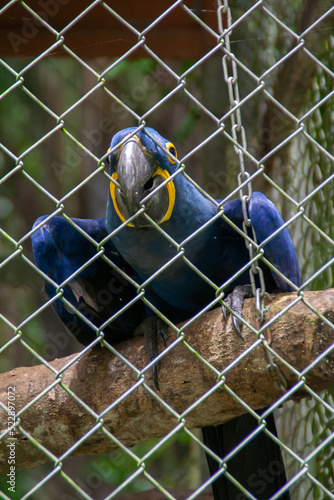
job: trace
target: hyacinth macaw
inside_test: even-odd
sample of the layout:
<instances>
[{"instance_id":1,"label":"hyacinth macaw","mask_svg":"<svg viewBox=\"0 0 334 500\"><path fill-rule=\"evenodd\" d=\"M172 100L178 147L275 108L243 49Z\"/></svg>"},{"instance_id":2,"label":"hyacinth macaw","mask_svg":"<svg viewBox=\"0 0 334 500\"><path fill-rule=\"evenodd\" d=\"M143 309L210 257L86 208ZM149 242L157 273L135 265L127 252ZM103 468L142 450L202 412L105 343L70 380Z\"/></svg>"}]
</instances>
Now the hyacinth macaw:
<instances>
[{"instance_id":1,"label":"hyacinth macaw","mask_svg":"<svg viewBox=\"0 0 334 500\"><path fill-rule=\"evenodd\" d=\"M160 300L157 305L171 321L178 322L192 317L214 301L217 287L223 287L228 305L241 316L243 300L249 293L250 278L248 269L231 281L232 276L250 261L243 236L228 223L227 219L242 230L243 216L240 199L228 201L223 206L225 217L221 216L215 203L207 197L179 170L176 147L151 128L139 129L134 127L120 131L112 138L108 154L111 178L106 217L108 230L119 253L144 282L156 273L149 286ZM281 274L276 273L260 261L267 292L278 291L290 291L300 284L300 271L294 247L287 229L283 228L273 239L265 240L283 225L283 220L274 205L262 193L254 192L248 203L248 211L258 243L264 242L265 256ZM234 478L259 500L266 500L287 483L280 448L267 434L261 431L255 438L227 462L228 469ZM204 442L219 456L223 457L257 427L257 422L249 413L222 425L203 429ZM214 500L246 498L232 482L223 474L213 484ZM266 418L267 428L276 435L274 418L271 412ZM208 462L212 474L218 470L217 462L209 457ZM290 499L287 491L279 498ZM263 472L261 478L256 481L259 469ZM270 469L273 463L276 467L274 475ZM122 224L122 229L114 232Z\"/></svg>"},{"instance_id":2,"label":"hyacinth macaw","mask_svg":"<svg viewBox=\"0 0 334 500\"><path fill-rule=\"evenodd\" d=\"M68 303L58 298L53 303L53 307L60 318L79 342L86 346L92 343L97 337L97 330L103 325L104 338L112 345L132 337L136 328L146 317L145 307L140 300L134 301L129 308L124 307L137 296L135 288L118 270L118 269L135 279L135 274L133 270L123 259L109 239L104 244L104 255L114 264L114 268L100 256L96 245L107 237L106 218L94 219L72 219L72 223L60 216L41 216L34 224L35 231L31 237L35 261L39 269L54 282L59 285L68 280L63 287L63 296ZM57 287L45 278L44 285L46 294L51 298L57 295ZM121 314L117 314L123 307L125 308ZM71 305L80 313L76 314Z\"/></svg>"}]
</instances>

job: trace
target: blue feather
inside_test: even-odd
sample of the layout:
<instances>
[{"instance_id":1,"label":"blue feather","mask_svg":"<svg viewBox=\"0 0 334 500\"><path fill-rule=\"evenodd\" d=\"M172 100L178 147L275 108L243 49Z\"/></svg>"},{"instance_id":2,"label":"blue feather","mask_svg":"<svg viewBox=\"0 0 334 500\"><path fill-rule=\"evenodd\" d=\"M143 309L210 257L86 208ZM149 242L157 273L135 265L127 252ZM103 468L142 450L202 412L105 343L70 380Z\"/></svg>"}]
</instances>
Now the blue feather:
<instances>
[{"instance_id":1,"label":"blue feather","mask_svg":"<svg viewBox=\"0 0 334 500\"><path fill-rule=\"evenodd\" d=\"M143 280L147 279L171 259L180 254L178 259L151 282L150 286L165 302L180 312L174 316L177 321L195 314L215 298L215 288L210 285L184 262L180 249L183 248L185 257L190 260L199 271L204 274L218 287L222 286L249 261L249 254L245 246L243 238L224 220L217 216L217 205L201 194L180 172L174 179L176 196L173 212L169 220L160 226L176 244L172 243L154 227L138 229L126 226L113 237L113 242L126 261L133 267ZM285 229L265 245L265 257L292 282L298 286L300 282L299 266L293 244L287 229ZM254 192L249 204L249 213L259 244L267 238L284 223L275 207L263 194ZM167 170L171 175L176 172L178 165L170 162L167 155L163 150L167 141L152 129L146 129L161 146L161 148L142 131L136 133L150 157L156 157L157 165ZM231 200L224 205L225 215L242 230L243 217L240 200ZM267 269L267 291L279 290L288 291L292 289L288 282ZM107 228L110 233L119 227L120 221L109 196L107 207ZM249 283L249 273L246 271L223 290L228 294L235 286ZM116 134L111 143L112 148L136 128L131 128ZM208 226L184 244L185 239L209 222ZM113 156L112 167L114 169L117 156Z\"/></svg>"},{"instance_id":2,"label":"blue feather","mask_svg":"<svg viewBox=\"0 0 334 500\"><path fill-rule=\"evenodd\" d=\"M169 219L160 225L161 232L155 226L147 227L140 224L124 227L118 231L121 221L110 196L107 205L107 228L118 251L139 275L142 281L150 279L147 289L155 291L152 298L156 306L174 322L184 320L199 312L214 300L217 287L223 287L225 293L229 294L237 286L251 283L248 269L239 276L239 270L249 263L249 256L244 237L229 224L228 219L242 231L243 213L240 199L228 201L223 206L225 217L218 215L217 204L202 195L180 171L173 178L175 189L175 201L173 211ZM289 291L301 283L299 267L295 250L288 231L285 227L270 240L270 236L283 226L283 220L275 207L263 194L254 192L248 204L248 210L258 244L263 244L264 256L283 276L279 275L261 261L267 291ZM268 500L286 481L280 449L264 432L259 432L249 444L237 453L235 458L228 461L228 471L260 500ZM147 128L148 136L143 129L135 134L139 145L140 162L136 163L136 176L139 180L140 166L144 166L145 176L140 185L134 187L136 200L147 179L147 172L159 168L166 169L171 177L177 172L178 164L171 162L165 149L168 142L154 130ZM223 457L258 426L256 420L248 413L221 426L203 428L204 441L214 452ZM116 146L122 141L126 142L126 136L135 132L136 128L130 128L115 135L111 142L110 160L111 172L119 172L119 158L122 158L121 167L126 164L125 171L131 175L131 163L136 147L131 145L131 154L122 153L126 145ZM240 491L222 474L213 484L215 500L239 498ZM261 493L254 488L249 478L256 476L258 470L266 471L271 463L279 464L280 472L267 483ZM267 427L274 435L276 431L273 414L266 417ZM209 465L212 475L218 470L217 462L209 458ZM130 200L130 193L125 193L126 186L120 185L119 195ZM287 500L291 497L287 491L281 498ZM158 204L160 198L153 193ZM172 263L161 270L173 258Z\"/></svg>"},{"instance_id":3,"label":"blue feather","mask_svg":"<svg viewBox=\"0 0 334 500\"><path fill-rule=\"evenodd\" d=\"M46 222L31 235L34 256L37 266L59 286L66 280L76 273L63 288L63 297L87 318L87 322L74 312L64 301L59 298L53 302L53 307L58 315L74 336L84 345L90 344L96 337L96 330L106 321L136 296L135 288L101 257L97 257L97 250L95 245L69 222L62 217L56 216ZM141 301L137 302L102 329L106 339L113 344L131 337L135 328L146 316L145 309ZM73 224L78 226L97 243L101 242L107 235L105 218L95 219L72 219ZM104 255L110 259L116 266L133 278L137 277L133 271L120 255L110 240L104 244ZM56 296L57 288L45 279L45 290L48 297L52 298ZM46 220L48 216L42 216L35 222L34 229ZM88 266L84 266L91 258L92 260ZM83 266L85 267L78 273L76 272Z\"/></svg>"}]
</instances>

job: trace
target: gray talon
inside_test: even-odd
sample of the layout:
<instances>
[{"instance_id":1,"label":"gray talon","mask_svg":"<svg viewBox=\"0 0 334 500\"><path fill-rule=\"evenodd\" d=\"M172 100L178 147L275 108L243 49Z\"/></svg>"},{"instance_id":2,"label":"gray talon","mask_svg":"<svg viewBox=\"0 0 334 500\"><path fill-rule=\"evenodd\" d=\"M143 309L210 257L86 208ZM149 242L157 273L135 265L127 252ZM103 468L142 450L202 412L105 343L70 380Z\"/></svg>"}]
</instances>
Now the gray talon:
<instances>
[{"instance_id":1,"label":"gray talon","mask_svg":"<svg viewBox=\"0 0 334 500\"><path fill-rule=\"evenodd\" d=\"M252 297L252 290L250 285L239 285L233 289L231 293L226 297L225 302L231 309L241 317L242 317L244 300L247 298ZM232 323L236 332L241 339L244 340L241 331L241 321L237 317L233 315L232 319ZM225 306L222 306L222 314L226 322L227 315L227 311Z\"/></svg>"},{"instance_id":2,"label":"gray talon","mask_svg":"<svg viewBox=\"0 0 334 500\"><path fill-rule=\"evenodd\" d=\"M166 323L159 319L157 319L157 333L158 337L166 349L167 345L167 340L168 338L167 327Z\"/></svg>"},{"instance_id":3,"label":"gray talon","mask_svg":"<svg viewBox=\"0 0 334 500\"><path fill-rule=\"evenodd\" d=\"M157 390L160 391L160 389L158 381L158 369L157 364L154 364L152 368L152 371L154 384Z\"/></svg>"},{"instance_id":4,"label":"gray talon","mask_svg":"<svg viewBox=\"0 0 334 500\"><path fill-rule=\"evenodd\" d=\"M241 321L240 323L239 319L235 316L232 317L232 322L235 329L239 337L244 341L244 339L242 335L240 325L241 327Z\"/></svg>"},{"instance_id":5,"label":"gray talon","mask_svg":"<svg viewBox=\"0 0 334 500\"><path fill-rule=\"evenodd\" d=\"M166 348L166 342L168 337L167 330L167 326L160 318L156 317L149 317L145 319L137 330L140 331L144 331L145 338L146 348L150 362L156 358L158 354L158 341L160 340ZM152 367L152 371L154 384L157 390L159 390L158 375L158 363L155 363Z\"/></svg>"}]
</instances>

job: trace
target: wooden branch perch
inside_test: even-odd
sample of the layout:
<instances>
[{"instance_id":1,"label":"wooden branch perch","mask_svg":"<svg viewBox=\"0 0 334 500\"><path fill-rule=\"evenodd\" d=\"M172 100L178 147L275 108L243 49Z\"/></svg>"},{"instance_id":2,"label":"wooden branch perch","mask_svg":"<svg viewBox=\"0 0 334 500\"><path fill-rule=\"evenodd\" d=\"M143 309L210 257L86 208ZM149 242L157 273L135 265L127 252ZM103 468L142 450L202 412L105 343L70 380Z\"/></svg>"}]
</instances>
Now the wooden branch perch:
<instances>
[{"instance_id":1,"label":"wooden branch perch","mask_svg":"<svg viewBox=\"0 0 334 500\"><path fill-rule=\"evenodd\" d=\"M15 412L37 399L20 417L20 426L36 440L58 457L62 455L96 424L96 418L64 390L65 386L98 415L120 398L119 402L103 415L104 427L97 430L73 451L73 455L104 453L117 446L104 430L105 428L127 446L164 435L177 425L178 419L140 384L131 392L137 381L137 374L106 348L87 353L62 372L58 385L51 386L56 380L54 373L47 366L21 367L0 375L0 400L4 405L8 405L8 388L15 387ZM273 350L300 372L309 365L334 342L334 329L300 301L275 321L265 333ZM182 413L217 382L217 376L180 341L160 361L159 369L160 393L154 390L150 369L145 374L146 384L178 414ZM243 326L244 341L237 336L229 319L226 326L219 308L208 313L185 329L185 339L190 346L217 369L222 370L256 341L256 335ZM268 359L263 345L258 345L226 373L226 384L249 405L257 409L271 404L283 394L278 388L279 376L267 372ZM222 423L244 412L243 408L221 387L185 415L185 424L189 428ZM334 350L322 360L313 364L306 376L306 384L318 393L334 384ZM16 429L16 469L34 467L50 459L25 437L20 431ZM334 317L334 289L305 293L305 300L333 323ZM140 370L148 363L143 338L138 337L117 346L119 352ZM296 300L296 294L279 294L271 297L269 310L266 314L266 322ZM9 435L0 442L0 473L8 473ZM252 325L258 324L253 298L245 302L244 317ZM291 388L298 380L294 373L277 360L276 361ZM73 360L76 354L49 363L59 371ZM8 429L8 414L0 408L0 419L2 432ZM308 393L300 391L292 396L296 401ZM169 344L175 340L175 334L170 331ZM51 388L40 399L39 394L47 388ZM126 391L130 392L121 400Z\"/></svg>"}]
</instances>

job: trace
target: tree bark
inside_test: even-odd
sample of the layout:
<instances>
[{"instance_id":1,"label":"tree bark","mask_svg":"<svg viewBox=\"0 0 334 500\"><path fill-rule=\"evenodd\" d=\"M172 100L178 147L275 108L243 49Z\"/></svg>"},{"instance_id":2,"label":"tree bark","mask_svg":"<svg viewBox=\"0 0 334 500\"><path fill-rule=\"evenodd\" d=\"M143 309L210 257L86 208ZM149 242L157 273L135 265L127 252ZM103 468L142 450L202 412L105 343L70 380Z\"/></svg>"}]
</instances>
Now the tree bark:
<instances>
[{"instance_id":1,"label":"tree bark","mask_svg":"<svg viewBox=\"0 0 334 500\"><path fill-rule=\"evenodd\" d=\"M0 402L8 406L8 390L15 394L15 412L21 411L20 424L15 434L16 469L34 467L51 459L30 440L34 439L58 458L73 447L67 455L78 455L107 452L117 446L112 436L127 446L165 435L179 424L178 416L183 414L185 425L189 428L220 424L245 412L244 408L221 386L197 405L191 406L218 382L217 372L225 369L257 341L256 335L244 325L242 331L244 340L238 337L231 324L231 318L225 323L219 308L204 315L184 329L186 342L176 343L159 362L160 391L155 391L150 370L142 378L118 357L106 348L89 351L76 360L77 354L53 361L46 366L21 367L0 375ZM298 382L298 373L308 367L304 374L307 386L318 392L334 384L334 347L324 359L317 360L318 356L334 343L334 327L307 307L307 302L332 323L334 319L334 289L316 292L305 292L304 299L296 303L265 330L264 334L272 349L296 371L275 359L280 372L267 372L268 360L263 344L256 346L225 372L227 386L255 410L274 403L283 393L279 386L283 374L290 388ZM145 369L147 358L143 338L138 337L117 345L117 351L139 371ZM8 473L8 455L10 451L11 435L3 436L9 425L7 412L1 408L0 419L3 439L0 444L0 473ZM265 322L290 306L297 296L292 293L271 296ZM244 318L255 328L258 322L253 299L247 299L244 306ZM296 401L308 395L306 389L301 388L289 396ZM170 331L168 346L175 342L176 334ZM214 367L215 371L202 362L194 351ZM97 424L97 429L90 436L85 436Z\"/></svg>"}]
</instances>

